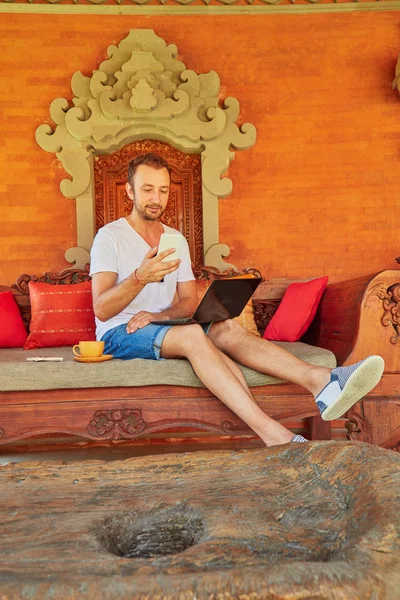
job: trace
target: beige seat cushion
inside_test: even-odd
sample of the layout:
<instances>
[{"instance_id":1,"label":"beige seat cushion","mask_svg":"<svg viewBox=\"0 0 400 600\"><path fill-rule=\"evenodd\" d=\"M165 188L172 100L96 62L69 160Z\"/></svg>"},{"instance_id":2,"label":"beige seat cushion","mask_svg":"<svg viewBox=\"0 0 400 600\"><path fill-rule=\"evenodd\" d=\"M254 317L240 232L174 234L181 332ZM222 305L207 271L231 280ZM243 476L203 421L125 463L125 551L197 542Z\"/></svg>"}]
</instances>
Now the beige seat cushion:
<instances>
[{"instance_id":1,"label":"beige seat cushion","mask_svg":"<svg viewBox=\"0 0 400 600\"><path fill-rule=\"evenodd\" d=\"M0 349L0 391L21 391L78 388L115 387L126 387L163 384L196 387L204 387L195 374L188 361L173 359L159 361L136 359L125 361L117 359L106 362L86 364L75 362L70 347L25 351L21 349ZM294 355L311 364L333 368L336 364L335 356L329 351L299 342L294 343L276 342L276 344L288 350ZM259 373L251 369L241 366L244 375L249 387L280 383L280 379ZM27 356L63 356L63 362L50 363L46 362L26 362Z\"/></svg>"}]
</instances>

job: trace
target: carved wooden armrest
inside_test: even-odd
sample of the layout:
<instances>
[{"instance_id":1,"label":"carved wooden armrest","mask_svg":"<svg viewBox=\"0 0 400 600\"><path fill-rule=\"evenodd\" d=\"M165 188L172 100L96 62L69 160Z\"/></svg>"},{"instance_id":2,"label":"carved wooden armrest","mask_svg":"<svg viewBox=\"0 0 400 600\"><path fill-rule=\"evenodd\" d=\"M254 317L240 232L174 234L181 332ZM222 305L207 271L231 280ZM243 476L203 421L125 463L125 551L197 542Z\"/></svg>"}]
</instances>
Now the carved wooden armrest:
<instances>
[{"instance_id":1,"label":"carved wooden armrest","mask_svg":"<svg viewBox=\"0 0 400 600\"><path fill-rule=\"evenodd\" d=\"M385 360L385 372L393 372L400 371L400 356L393 346L399 341L400 315L400 270L387 270L374 275L370 275L329 285L324 295L315 320L306 336L306 341L331 350L337 357L339 364L349 364L360 360L371 354L380 354Z\"/></svg>"},{"instance_id":2,"label":"carved wooden armrest","mask_svg":"<svg viewBox=\"0 0 400 600\"><path fill-rule=\"evenodd\" d=\"M400 283L396 283L388 288L389 289L377 292L382 301L384 312L381 318L382 325L386 327L393 327L394 333L390 339L391 344L397 344L400 339Z\"/></svg>"}]
</instances>

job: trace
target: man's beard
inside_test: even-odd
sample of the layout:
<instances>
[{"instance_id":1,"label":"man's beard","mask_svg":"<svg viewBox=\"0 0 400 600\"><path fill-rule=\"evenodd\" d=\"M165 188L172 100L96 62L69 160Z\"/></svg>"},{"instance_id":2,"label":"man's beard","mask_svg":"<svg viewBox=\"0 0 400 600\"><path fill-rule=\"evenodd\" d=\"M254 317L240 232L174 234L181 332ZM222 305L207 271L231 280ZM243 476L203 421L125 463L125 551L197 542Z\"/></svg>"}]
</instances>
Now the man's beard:
<instances>
[{"instance_id":1,"label":"man's beard","mask_svg":"<svg viewBox=\"0 0 400 600\"><path fill-rule=\"evenodd\" d=\"M164 213L166 209L166 208L162 209L162 207L156 207L160 210L158 214L147 212L147 207L141 208L143 207L140 207L135 204L135 209L144 220L155 221L159 219Z\"/></svg>"}]
</instances>

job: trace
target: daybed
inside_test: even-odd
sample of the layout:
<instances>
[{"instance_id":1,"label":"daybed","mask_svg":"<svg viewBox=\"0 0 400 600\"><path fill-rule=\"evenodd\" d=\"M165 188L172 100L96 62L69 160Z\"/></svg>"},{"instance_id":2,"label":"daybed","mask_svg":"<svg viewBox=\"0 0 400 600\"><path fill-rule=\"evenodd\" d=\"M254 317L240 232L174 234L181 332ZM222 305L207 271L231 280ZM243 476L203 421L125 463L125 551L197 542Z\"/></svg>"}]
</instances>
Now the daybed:
<instances>
[{"instance_id":1,"label":"daybed","mask_svg":"<svg viewBox=\"0 0 400 600\"><path fill-rule=\"evenodd\" d=\"M26 351L18 348L0 350L0 444L7 444L40 435L68 434L99 442L129 440L163 431L182 432L182 428L193 428L221 435L235 436L252 433L235 415L203 387L186 361L179 360L154 362L141 360L123 361L115 360L99 364L79 364L73 361L70 347ZM311 363L329 366L357 361L371 353L382 354L386 363L385 374L379 385L347 414L347 438L367 441L389 448L399 449L400 425L399 399L400 393L399 308L400 272L394 270L328 285L311 328L301 342L282 344L291 351ZM297 386L242 368L257 401L270 416L282 422L299 423L312 439L331 439L331 425L322 421L318 415L314 400L307 391ZM23 275L12 288L0 287L1 291L12 289L25 321L29 322L30 314L28 284L30 280L69 285L90 279L86 271L70 269L57 275L48 273L39 278ZM255 318L261 332L276 309L288 284L289 280L275 280L261 284L253 298ZM62 355L63 363L26 363L25 358L30 355ZM202 278L229 276L233 273L221 274L214 269L203 268L196 276Z\"/></svg>"}]
</instances>

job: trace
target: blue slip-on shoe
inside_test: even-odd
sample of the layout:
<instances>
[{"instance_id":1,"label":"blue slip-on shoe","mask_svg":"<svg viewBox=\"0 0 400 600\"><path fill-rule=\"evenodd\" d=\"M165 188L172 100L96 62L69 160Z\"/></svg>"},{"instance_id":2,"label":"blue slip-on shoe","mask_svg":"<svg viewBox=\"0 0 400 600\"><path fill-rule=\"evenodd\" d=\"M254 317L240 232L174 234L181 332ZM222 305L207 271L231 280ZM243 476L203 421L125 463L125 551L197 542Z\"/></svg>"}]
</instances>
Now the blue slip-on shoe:
<instances>
[{"instance_id":1,"label":"blue slip-on shoe","mask_svg":"<svg viewBox=\"0 0 400 600\"><path fill-rule=\"evenodd\" d=\"M362 398L376 386L381 378L384 370L384 361L382 357L373 355L355 364L344 367L336 367L331 373L331 380L320 393L316 398L316 402L321 414L322 420L329 421L339 418L344 414L358 401Z\"/></svg>"},{"instance_id":2,"label":"blue slip-on shoe","mask_svg":"<svg viewBox=\"0 0 400 600\"><path fill-rule=\"evenodd\" d=\"M289 441L292 443L306 442L310 441L308 440L302 436L298 434L296 435L294 435L292 439Z\"/></svg>"}]
</instances>

